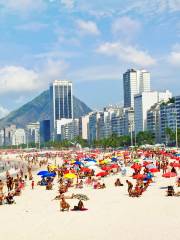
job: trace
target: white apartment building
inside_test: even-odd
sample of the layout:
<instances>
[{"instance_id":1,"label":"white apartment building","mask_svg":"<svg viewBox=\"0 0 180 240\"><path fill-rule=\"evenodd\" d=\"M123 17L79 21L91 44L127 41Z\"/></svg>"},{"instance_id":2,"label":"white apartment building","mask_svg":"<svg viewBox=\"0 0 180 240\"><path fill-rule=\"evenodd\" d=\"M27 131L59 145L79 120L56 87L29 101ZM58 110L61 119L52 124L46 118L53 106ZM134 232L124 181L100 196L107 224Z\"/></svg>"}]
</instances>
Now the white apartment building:
<instances>
[{"instance_id":1,"label":"white apartment building","mask_svg":"<svg viewBox=\"0 0 180 240\"><path fill-rule=\"evenodd\" d=\"M79 119L79 135L82 139L87 140L88 138L88 129L89 119L89 115L85 115L87 116L84 116L80 118Z\"/></svg>"},{"instance_id":2,"label":"white apartment building","mask_svg":"<svg viewBox=\"0 0 180 240\"><path fill-rule=\"evenodd\" d=\"M35 143L35 144L39 143L40 139L40 123L38 122L34 123L31 123L26 126L26 132L27 142L30 143Z\"/></svg>"},{"instance_id":3,"label":"white apartment building","mask_svg":"<svg viewBox=\"0 0 180 240\"><path fill-rule=\"evenodd\" d=\"M161 92L153 91L155 92L143 92L140 94L135 95L134 100L135 119L135 130L136 134L140 132L141 131L146 131L147 129L147 113L150 108L155 104L161 101L167 101L170 97L171 99L172 95L169 91Z\"/></svg>"},{"instance_id":4,"label":"white apartment building","mask_svg":"<svg viewBox=\"0 0 180 240\"><path fill-rule=\"evenodd\" d=\"M22 144L26 144L26 133L24 129L16 129L12 136L12 145L17 146Z\"/></svg>"},{"instance_id":5,"label":"white apartment building","mask_svg":"<svg viewBox=\"0 0 180 240\"><path fill-rule=\"evenodd\" d=\"M150 82L150 74L149 72L145 70L140 70L130 69L128 70L123 75L123 79L124 97L124 106L125 108L132 107L134 108L134 96L143 92L147 92L151 91Z\"/></svg>"}]
</instances>

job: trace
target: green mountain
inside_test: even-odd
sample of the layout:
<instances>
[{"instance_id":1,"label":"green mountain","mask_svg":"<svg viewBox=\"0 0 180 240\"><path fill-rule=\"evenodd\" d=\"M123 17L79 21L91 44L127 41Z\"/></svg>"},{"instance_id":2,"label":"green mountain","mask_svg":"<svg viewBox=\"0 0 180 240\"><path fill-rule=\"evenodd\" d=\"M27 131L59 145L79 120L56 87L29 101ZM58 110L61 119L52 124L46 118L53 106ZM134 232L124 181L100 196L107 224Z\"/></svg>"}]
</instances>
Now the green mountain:
<instances>
[{"instance_id":1,"label":"green mountain","mask_svg":"<svg viewBox=\"0 0 180 240\"><path fill-rule=\"evenodd\" d=\"M5 117L1 119L0 120L0 128L2 128L12 124L14 124L18 127L21 128L25 127L28 123L40 121L44 120L49 119L50 114L49 113L50 106L49 97L49 91L47 90L31 101L24 105L20 108L19 109L12 112ZM85 103L84 103L75 97L73 97L74 109L74 118L78 118L92 111L91 110Z\"/></svg>"}]
</instances>

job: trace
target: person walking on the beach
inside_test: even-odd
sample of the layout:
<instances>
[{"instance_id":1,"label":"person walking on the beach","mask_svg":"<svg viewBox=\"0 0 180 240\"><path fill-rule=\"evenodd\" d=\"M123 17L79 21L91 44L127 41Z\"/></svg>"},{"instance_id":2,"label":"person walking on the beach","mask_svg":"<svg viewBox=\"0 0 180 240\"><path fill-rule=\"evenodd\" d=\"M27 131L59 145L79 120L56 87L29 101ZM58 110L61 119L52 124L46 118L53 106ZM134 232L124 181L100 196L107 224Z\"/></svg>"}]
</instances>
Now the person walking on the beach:
<instances>
[{"instance_id":1,"label":"person walking on the beach","mask_svg":"<svg viewBox=\"0 0 180 240\"><path fill-rule=\"evenodd\" d=\"M130 181L126 180L126 182L128 185L128 193L130 194L133 188L133 185Z\"/></svg>"},{"instance_id":2,"label":"person walking on the beach","mask_svg":"<svg viewBox=\"0 0 180 240\"><path fill-rule=\"evenodd\" d=\"M35 186L34 181L33 179L31 185L33 191L34 188L34 184Z\"/></svg>"},{"instance_id":3,"label":"person walking on the beach","mask_svg":"<svg viewBox=\"0 0 180 240\"><path fill-rule=\"evenodd\" d=\"M3 184L2 180L0 180L0 193L3 193L4 183Z\"/></svg>"}]
</instances>

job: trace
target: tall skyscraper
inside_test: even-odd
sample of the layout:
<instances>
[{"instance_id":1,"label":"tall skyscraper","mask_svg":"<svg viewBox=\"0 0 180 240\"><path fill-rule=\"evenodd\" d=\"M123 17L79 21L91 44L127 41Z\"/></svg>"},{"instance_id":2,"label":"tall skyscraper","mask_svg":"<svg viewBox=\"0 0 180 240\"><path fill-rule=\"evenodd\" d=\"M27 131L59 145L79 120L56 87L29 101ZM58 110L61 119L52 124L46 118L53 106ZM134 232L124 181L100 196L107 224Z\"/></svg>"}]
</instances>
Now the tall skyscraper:
<instances>
[{"instance_id":1,"label":"tall skyscraper","mask_svg":"<svg viewBox=\"0 0 180 240\"><path fill-rule=\"evenodd\" d=\"M129 107L133 107L134 109L134 96L143 92L147 92L151 91L150 82L150 73L145 70L141 70L129 69L128 71L123 74L123 78L124 96L124 106L125 108Z\"/></svg>"},{"instance_id":2,"label":"tall skyscraper","mask_svg":"<svg viewBox=\"0 0 180 240\"><path fill-rule=\"evenodd\" d=\"M58 120L67 119L73 119L73 102L72 87L72 83L71 81L61 80L55 80L50 86L50 105L51 125L51 134L52 138L54 138L56 134L55 130L57 129L56 123Z\"/></svg>"}]
</instances>

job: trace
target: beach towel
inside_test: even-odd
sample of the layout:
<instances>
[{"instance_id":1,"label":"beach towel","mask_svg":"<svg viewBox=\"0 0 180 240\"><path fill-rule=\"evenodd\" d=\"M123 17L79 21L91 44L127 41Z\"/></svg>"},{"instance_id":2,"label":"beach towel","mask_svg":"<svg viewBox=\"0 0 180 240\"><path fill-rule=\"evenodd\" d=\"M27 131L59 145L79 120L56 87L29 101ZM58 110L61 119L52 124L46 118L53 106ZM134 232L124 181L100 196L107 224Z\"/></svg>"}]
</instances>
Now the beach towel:
<instances>
[{"instance_id":1,"label":"beach towel","mask_svg":"<svg viewBox=\"0 0 180 240\"><path fill-rule=\"evenodd\" d=\"M73 209L70 211L87 211L89 209L86 208L84 208L80 210L78 209Z\"/></svg>"}]
</instances>

